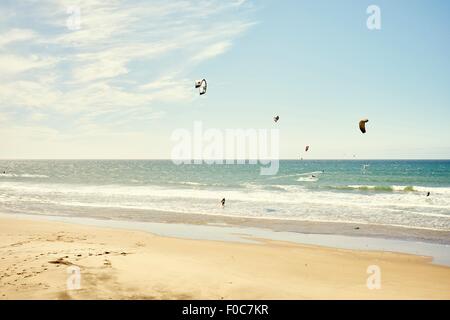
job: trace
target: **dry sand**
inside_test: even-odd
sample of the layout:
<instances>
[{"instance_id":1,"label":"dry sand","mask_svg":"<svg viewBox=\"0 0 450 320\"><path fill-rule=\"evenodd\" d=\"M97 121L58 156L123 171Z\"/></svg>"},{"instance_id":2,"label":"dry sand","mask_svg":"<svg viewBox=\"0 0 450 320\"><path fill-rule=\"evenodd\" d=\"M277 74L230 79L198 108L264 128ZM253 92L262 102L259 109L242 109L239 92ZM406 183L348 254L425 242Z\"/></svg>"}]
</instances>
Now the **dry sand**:
<instances>
[{"instance_id":1,"label":"dry sand","mask_svg":"<svg viewBox=\"0 0 450 320\"><path fill-rule=\"evenodd\" d=\"M258 244L249 244L159 237L144 232L108 229L70 224L11 218L0 218L0 299L398 299L450 299L450 268L431 264L431 258L385 252L369 252L338 249L263 240ZM378 265L381 271L381 289L368 290L366 283L368 277L367 268L371 265ZM67 290L67 267L79 266L81 274L81 290Z\"/></svg>"}]
</instances>

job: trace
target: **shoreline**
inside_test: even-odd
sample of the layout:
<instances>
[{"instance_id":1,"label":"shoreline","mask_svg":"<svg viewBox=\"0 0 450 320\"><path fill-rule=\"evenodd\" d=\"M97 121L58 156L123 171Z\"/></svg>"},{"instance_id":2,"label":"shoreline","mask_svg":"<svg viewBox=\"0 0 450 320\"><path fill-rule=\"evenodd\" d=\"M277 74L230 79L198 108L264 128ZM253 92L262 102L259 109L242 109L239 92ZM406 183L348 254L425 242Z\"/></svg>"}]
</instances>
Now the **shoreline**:
<instances>
[{"instance_id":1,"label":"shoreline","mask_svg":"<svg viewBox=\"0 0 450 320\"><path fill-rule=\"evenodd\" d=\"M146 232L152 235L180 239L213 241L256 244L262 241L279 241L288 242L293 244L318 246L333 249L346 249L364 251L379 251L414 255L432 258L431 263L444 266L450 266L450 245L430 242L423 242L412 239L394 239L361 235L306 233L287 231L278 231L260 226L256 227L248 227L240 225L233 225L209 223L199 224L136 221L105 219L98 219L87 217L55 216L15 214L0 214L0 218L23 218L28 220L57 222L126 231ZM330 229L334 225L328 225Z\"/></svg>"},{"instance_id":2,"label":"shoreline","mask_svg":"<svg viewBox=\"0 0 450 320\"><path fill-rule=\"evenodd\" d=\"M227 215L173 212L143 209L109 208L101 207L91 208L86 208L83 217L102 220L109 220L139 222L164 223L196 225L221 225L233 227L237 227L260 228L269 229L275 232L291 232L309 234L320 234L339 235L359 237L369 237L398 240L427 242L450 245L450 230L442 230L410 227L353 222L317 221L289 219L282 219L274 217L242 217ZM3 212L3 214L57 217L69 217L80 218L79 209L75 209L70 207L63 207L58 211L66 213L65 215L51 214L42 214L15 212Z\"/></svg>"},{"instance_id":3,"label":"shoreline","mask_svg":"<svg viewBox=\"0 0 450 320\"><path fill-rule=\"evenodd\" d=\"M163 237L140 231L114 229L50 221L42 221L20 218L6 218L2 214L0 221L1 256L0 265L0 299L400 299L450 299L450 268L433 264L428 257L382 251L368 251L330 248L313 245L255 238L256 243L243 243ZM367 268L372 265L379 265L382 274L380 290L369 290L367 286ZM81 274L81 290L67 290L67 266L79 267Z\"/></svg>"}]
</instances>

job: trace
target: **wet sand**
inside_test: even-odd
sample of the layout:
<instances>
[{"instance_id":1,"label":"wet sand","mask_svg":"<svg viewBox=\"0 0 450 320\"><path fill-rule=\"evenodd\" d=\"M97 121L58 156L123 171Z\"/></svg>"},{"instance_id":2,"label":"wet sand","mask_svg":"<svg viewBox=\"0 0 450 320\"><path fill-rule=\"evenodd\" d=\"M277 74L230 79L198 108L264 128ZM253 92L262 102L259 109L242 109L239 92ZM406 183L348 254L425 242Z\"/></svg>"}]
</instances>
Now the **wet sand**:
<instances>
[{"instance_id":1,"label":"wet sand","mask_svg":"<svg viewBox=\"0 0 450 320\"><path fill-rule=\"evenodd\" d=\"M238 243L219 241L181 239L157 236L142 231L122 230L19 218L0 217L0 299L399 299L450 299L450 267L431 264L431 258L388 252L339 249L259 239L257 243ZM379 290L367 288L368 266L379 266L381 273ZM80 269L81 289L69 290L67 286L68 268Z\"/></svg>"},{"instance_id":2,"label":"wet sand","mask_svg":"<svg viewBox=\"0 0 450 320\"><path fill-rule=\"evenodd\" d=\"M327 222L293 220L272 218L248 217L240 217L223 215L205 214L197 214L173 212L168 212L152 210L101 208L93 208L85 207L82 217L91 218L102 220L146 222L179 224L198 225L221 225L235 227L262 228L278 232L292 232L310 234L344 235L358 237L372 237L376 238L421 241L443 244L450 244L450 231L412 228L393 226L355 223ZM80 217L79 207L61 206L57 212L66 214L64 216ZM42 215L36 214L37 218Z\"/></svg>"}]
</instances>

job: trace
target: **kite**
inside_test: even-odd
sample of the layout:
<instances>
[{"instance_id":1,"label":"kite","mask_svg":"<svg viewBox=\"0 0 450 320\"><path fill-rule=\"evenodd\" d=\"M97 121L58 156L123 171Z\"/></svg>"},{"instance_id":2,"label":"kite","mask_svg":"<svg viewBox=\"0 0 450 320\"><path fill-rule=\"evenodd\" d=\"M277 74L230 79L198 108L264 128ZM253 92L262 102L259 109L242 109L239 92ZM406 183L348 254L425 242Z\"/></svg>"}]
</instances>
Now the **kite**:
<instances>
[{"instance_id":1,"label":"kite","mask_svg":"<svg viewBox=\"0 0 450 320\"><path fill-rule=\"evenodd\" d=\"M360 131L363 133L367 133L366 132L365 124L370 120L366 119L364 119L360 121L359 124Z\"/></svg>"},{"instance_id":2,"label":"kite","mask_svg":"<svg viewBox=\"0 0 450 320\"><path fill-rule=\"evenodd\" d=\"M206 93L207 87L207 83L205 79L201 79L203 80L196 80L195 83L195 88L198 88L199 90L199 94L202 95Z\"/></svg>"}]
</instances>

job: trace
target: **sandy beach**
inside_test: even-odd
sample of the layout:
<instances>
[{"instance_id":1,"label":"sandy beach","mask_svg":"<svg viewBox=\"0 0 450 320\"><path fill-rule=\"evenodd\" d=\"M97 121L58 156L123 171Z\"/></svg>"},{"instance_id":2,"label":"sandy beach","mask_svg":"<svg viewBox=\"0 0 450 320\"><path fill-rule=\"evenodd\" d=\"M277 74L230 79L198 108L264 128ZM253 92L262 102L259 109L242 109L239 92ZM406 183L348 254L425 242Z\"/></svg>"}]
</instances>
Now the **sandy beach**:
<instances>
[{"instance_id":1,"label":"sandy beach","mask_svg":"<svg viewBox=\"0 0 450 320\"><path fill-rule=\"evenodd\" d=\"M397 253L338 249L259 239L257 244L171 238L156 236L142 231L122 230L19 218L2 218L0 224L0 299L450 299L450 267L431 264L431 258ZM367 286L367 268L372 265L379 266L381 272L380 289L369 290ZM80 290L67 290L68 268L78 267L81 275Z\"/></svg>"}]
</instances>

